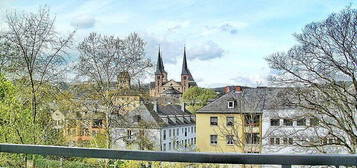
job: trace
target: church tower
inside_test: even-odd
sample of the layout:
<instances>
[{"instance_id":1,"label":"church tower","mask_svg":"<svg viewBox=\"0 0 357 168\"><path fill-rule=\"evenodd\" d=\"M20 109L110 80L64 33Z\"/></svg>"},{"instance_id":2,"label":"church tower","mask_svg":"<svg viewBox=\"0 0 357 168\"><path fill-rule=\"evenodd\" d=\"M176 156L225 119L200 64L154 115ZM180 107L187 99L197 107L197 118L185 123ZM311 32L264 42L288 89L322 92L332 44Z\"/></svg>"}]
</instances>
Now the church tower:
<instances>
[{"instance_id":1,"label":"church tower","mask_svg":"<svg viewBox=\"0 0 357 168\"><path fill-rule=\"evenodd\" d=\"M130 89L131 84L130 81L130 76L128 72L127 71L123 71L122 73L121 71L117 77L118 84L117 85L118 89Z\"/></svg>"},{"instance_id":2,"label":"church tower","mask_svg":"<svg viewBox=\"0 0 357 168\"><path fill-rule=\"evenodd\" d=\"M184 47L184 54L182 66L181 80L182 92L182 93L186 91L189 87L196 86L196 84L188 68L186 55L186 47Z\"/></svg>"},{"instance_id":3,"label":"church tower","mask_svg":"<svg viewBox=\"0 0 357 168\"><path fill-rule=\"evenodd\" d=\"M155 94L158 95L160 94L161 90L161 86L165 83L167 82L167 73L164 68L164 65L162 60L160 48L159 47L158 58L156 67L155 76Z\"/></svg>"}]
</instances>

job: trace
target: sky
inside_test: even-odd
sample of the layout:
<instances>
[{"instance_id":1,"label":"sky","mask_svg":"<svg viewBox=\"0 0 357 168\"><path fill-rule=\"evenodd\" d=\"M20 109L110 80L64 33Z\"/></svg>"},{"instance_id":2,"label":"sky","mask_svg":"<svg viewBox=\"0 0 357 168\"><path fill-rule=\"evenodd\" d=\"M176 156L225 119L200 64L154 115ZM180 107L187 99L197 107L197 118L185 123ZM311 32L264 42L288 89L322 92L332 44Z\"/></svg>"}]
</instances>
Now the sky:
<instances>
[{"instance_id":1,"label":"sky","mask_svg":"<svg viewBox=\"0 0 357 168\"><path fill-rule=\"evenodd\" d=\"M132 32L137 32L146 42L146 55L152 59L154 64L157 59L157 52L160 44L164 63L169 79L180 80L183 51L185 45L187 50L188 65L191 72L198 85L202 87L219 87L228 85L261 86L269 85L268 76L273 73L264 58L275 52L285 51L297 43L293 36L294 33L299 33L304 26L312 22L317 22L327 18L329 14L340 11L350 5L355 9L357 5L357 0L204 0L198 1L192 0L67 0L0 0L0 30L6 30L5 13L12 10L23 11L35 11L41 6L47 5L50 9L52 16L56 17L56 30L62 33L68 33L76 29L75 42L79 42L91 32L118 36L124 38ZM148 76L147 82L154 80L153 76ZM79 55L73 54L73 61Z\"/></svg>"}]
</instances>

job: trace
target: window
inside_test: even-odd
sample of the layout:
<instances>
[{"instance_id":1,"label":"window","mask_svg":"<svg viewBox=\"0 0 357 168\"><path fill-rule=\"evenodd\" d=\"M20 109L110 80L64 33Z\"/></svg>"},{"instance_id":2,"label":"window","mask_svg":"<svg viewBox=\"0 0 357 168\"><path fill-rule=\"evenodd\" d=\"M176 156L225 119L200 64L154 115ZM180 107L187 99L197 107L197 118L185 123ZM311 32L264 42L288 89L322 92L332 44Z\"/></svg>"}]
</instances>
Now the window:
<instances>
[{"instance_id":1,"label":"window","mask_svg":"<svg viewBox=\"0 0 357 168\"><path fill-rule=\"evenodd\" d=\"M293 120L291 119L284 119L283 122L284 126L293 126Z\"/></svg>"},{"instance_id":2,"label":"window","mask_svg":"<svg viewBox=\"0 0 357 168\"><path fill-rule=\"evenodd\" d=\"M196 144L196 136L194 139L194 144Z\"/></svg>"},{"instance_id":3,"label":"window","mask_svg":"<svg viewBox=\"0 0 357 168\"><path fill-rule=\"evenodd\" d=\"M166 144L164 142L163 147L163 151L166 151Z\"/></svg>"},{"instance_id":4,"label":"window","mask_svg":"<svg viewBox=\"0 0 357 168\"><path fill-rule=\"evenodd\" d=\"M169 142L168 149L169 150L171 150L171 142Z\"/></svg>"},{"instance_id":5,"label":"window","mask_svg":"<svg viewBox=\"0 0 357 168\"><path fill-rule=\"evenodd\" d=\"M166 130L163 130L163 140L166 140Z\"/></svg>"},{"instance_id":6,"label":"window","mask_svg":"<svg viewBox=\"0 0 357 168\"><path fill-rule=\"evenodd\" d=\"M145 135L145 134L144 130L139 130L139 135L140 137L144 137Z\"/></svg>"},{"instance_id":7,"label":"window","mask_svg":"<svg viewBox=\"0 0 357 168\"><path fill-rule=\"evenodd\" d=\"M288 138L288 144L292 145L293 143L293 138Z\"/></svg>"},{"instance_id":8,"label":"window","mask_svg":"<svg viewBox=\"0 0 357 168\"><path fill-rule=\"evenodd\" d=\"M173 136L175 136L175 129L173 129Z\"/></svg>"},{"instance_id":9,"label":"window","mask_svg":"<svg viewBox=\"0 0 357 168\"><path fill-rule=\"evenodd\" d=\"M210 143L214 145L218 144L217 143L217 135L210 135Z\"/></svg>"},{"instance_id":10,"label":"window","mask_svg":"<svg viewBox=\"0 0 357 168\"><path fill-rule=\"evenodd\" d=\"M171 137L171 129L169 129L169 137Z\"/></svg>"},{"instance_id":11,"label":"window","mask_svg":"<svg viewBox=\"0 0 357 168\"><path fill-rule=\"evenodd\" d=\"M90 133L88 128L84 128L83 130L83 134L81 135L85 136L89 136L89 132Z\"/></svg>"},{"instance_id":12,"label":"window","mask_svg":"<svg viewBox=\"0 0 357 168\"><path fill-rule=\"evenodd\" d=\"M177 128L177 132L176 130L177 133L177 136L179 136L179 128Z\"/></svg>"},{"instance_id":13,"label":"window","mask_svg":"<svg viewBox=\"0 0 357 168\"><path fill-rule=\"evenodd\" d=\"M185 136L187 136L187 128L185 128Z\"/></svg>"},{"instance_id":14,"label":"window","mask_svg":"<svg viewBox=\"0 0 357 168\"><path fill-rule=\"evenodd\" d=\"M260 115L254 114L249 114L245 115L245 125L248 126L259 126L260 120Z\"/></svg>"},{"instance_id":15,"label":"window","mask_svg":"<svg viewBox=\"0 0 357 168\"><path fill-rule=\"evenodd\" d=\"M260 138L259 133L246 133L246 143L249 144L260 144Z\"/></svg>"},{"instance_id":16,"label":"window","mask_svg":"<svg viewBox=\"0 0 357 168\"><path fill-rule=\"evenodd\" d=\"M234 117L228 117L226 118L227 122L226 120L227 123L227 126L233 126L234 124Z\"/></svg>"},{"instance_id":17,"label":"window","mask_svg":"<svg viewBox=\"0 0 357 168\"><path fill-rule=\"evenodd\" d=\"M210 117L210 125L218 125L218 117Z\"/></svg>"},{"instance_id":18,"label":"window","mask_svg":"<svg viewBox=\"0 0 357 168\"><path fill-rule=\"evenodd\" d=\"M228 108L234 108L234 101L228 101Z\"/></svg>"},{"instance_id":19,"label":"window","mask_svg":"<svg viewBox=\"0 0 357 168\"><path fill-rule=\"evenodd\" d=\"M306 126L306 119L304 118L300 119L298 119L297 122L297 126Z\"/></svg>"},{"instance_id":20,"label":"window","mask_svg":"<svg viewBox=\"0 0 357 168\"><path fill-rule=\"evenodd\" d=\"M141 120L141 116L139 115L134 115L133 117L133 121L136 122L140 122Z\"/></svg>"},{"instance_id":21,"label":"window","mask_svg":"<svg viewBox=\"0 0 357 168\"><path fill-rule=\"evenodd\" d=\"M310 118L310 126L317 126L319 124L319 120L318 119L314 117L315 118Z\"/></svg>"},{"instance_id":22,"label":"window","mask_svg":"<svg viewBox=\"0 0 357 168\"><path fill-rule=\"evenodd\" d=\"M285 138L287 137L283 138L283 143L286 145L292 145L293 143L293 138Z\"/></svg>"},{"instance_id":23,"label":"window","mask_svg":"<svg viewBox=\"0 0 357 168\"><path fill-rule=\"evenodd\" d=\"M275 144L275 138L270 138L270 144L273 145Z\"/></svg>"},{"instance_id":24,"label":"window","mask_svg":"<svg viewBox=\"0 0 357 168\"><path fill-rule=\"evenodd\" d=\"M234 144L234 136L232 135L227 135L226 138L227 144Z\"/></svg>"},{"instance_id":25,"label":"window","mask_svg":"<svg viewBox=\"0 0 357 168\"><path fill-rule=\"evenodd\" d=\"M280 126L280 119L271 119L270 121L270 125L273 126Z\"/></svg>"},{"instance_id":26,"label":"window","mask_svg":"<svg viewBox=\"0 0 357 168\"><path fill-rule=\"evenodd\" d=\"M186 149L187 147L187 139L185 139L185 142L184 140L185 143L184 145Z\"/></svg>"},{"instance_id":27,"label":"window","mask_svg":"<svg viewBox=\"0 0 357 168\"><path fill-rule=\"evenodd\" d=\"M176 141L176 147L178 150L179 146L179 141Z\"/></svg>"},{"instance_id":28,"label":"window","mask_svg":"<svg viewBox=\"0 0 357 168\"><path fill-rule=\"evenodd\" d=\"M96 128L102 127L102 123L103 125L102 120L94 120L93 122L93 126L91 127Z\"/></svg>"},{"instance_id":29,"label":"window","mask_svg":"<svg viewBox=\"0 0 357 168\"><path fill-rule=\"evenodd\" d=\"M270 144L273 145L279 145L280 143L280 138L276 138L272 137L274 138L270 138Z\"/></svg>"},{"instance_id":30,"label":"window","mask_svg":"<svg viewBox=\"0 0 357 168\"><path fill-rule=\"evenodd\" d=\"M127 139L130 140L132 139L132 131L131 130L127 130Z\"/></svg>"}]
</instances>

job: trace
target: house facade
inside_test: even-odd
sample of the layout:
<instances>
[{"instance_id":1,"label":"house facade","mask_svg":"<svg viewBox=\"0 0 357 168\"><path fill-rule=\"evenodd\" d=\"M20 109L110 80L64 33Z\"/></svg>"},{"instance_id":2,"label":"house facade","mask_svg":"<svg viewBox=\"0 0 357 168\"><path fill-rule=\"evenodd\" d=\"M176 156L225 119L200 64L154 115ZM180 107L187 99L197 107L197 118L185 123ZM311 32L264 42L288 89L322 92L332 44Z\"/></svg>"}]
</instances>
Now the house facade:
<instances>
[{"instance_id":1,"label":"house facade","mask_svg":"<svg viewBox=\"0 0 357 168\"><path fill-rule=\"evenodd\" d=\"M134 149L145 150L168 151L194 151L196 141L195 116L186 110L183 105L176 105L170 104L160 105L156 103L143 104L126 115L113 115L111 120L124 121L124 122L113 123L111 128L112 140L112 148L117 149Z\"/></svg>"},{"instance_id":2,"label":"house facade","mask_svg":"<svg viewBox=\"0 0 357 168\"><path fill-rule=\"evenodd\" d=\"M196 115L197 141L197 150L201 152L237 152L241 153L245 152L254 153L260 153L262 148L261 146L262 128L261 120L263 104L259 102L256 106L250 106L252 103L249 96L245 96L248 94L252 94L254 90L243 90L239 87L236 87L236 89L227 93L213 101L197 111Z\"/></svg>"}]
</instances>

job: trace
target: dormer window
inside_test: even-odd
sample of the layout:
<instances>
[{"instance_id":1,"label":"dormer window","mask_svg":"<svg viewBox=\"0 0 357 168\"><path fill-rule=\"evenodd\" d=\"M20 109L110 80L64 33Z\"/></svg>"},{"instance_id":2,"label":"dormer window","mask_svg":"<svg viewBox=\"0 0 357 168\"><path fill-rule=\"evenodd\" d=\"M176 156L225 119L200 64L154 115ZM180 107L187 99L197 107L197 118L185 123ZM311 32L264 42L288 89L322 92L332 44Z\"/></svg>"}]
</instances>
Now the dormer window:
<instances>
[{"instance_id":1,"label":"dormer window","mask_svg":"<svg viewBox=\"0 0 357 168\"><path fill-rule=\"evenodd\" d=\"M234 101L228 101L228 108L234 108Z\"/></svg>"},{"instance_id":2,"label":"dormer window","mask_svg":"<svg viewBox=\"0 0 357 168\"><path fill-rule=\"evenodd\" d=\"M133 117L133 121L136 122L140 122L141 120L141 116L140 115L136 115Z\"/></svg>"}]
</instances>

